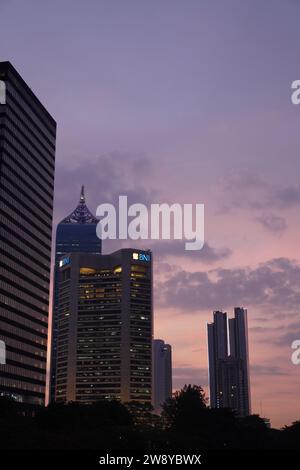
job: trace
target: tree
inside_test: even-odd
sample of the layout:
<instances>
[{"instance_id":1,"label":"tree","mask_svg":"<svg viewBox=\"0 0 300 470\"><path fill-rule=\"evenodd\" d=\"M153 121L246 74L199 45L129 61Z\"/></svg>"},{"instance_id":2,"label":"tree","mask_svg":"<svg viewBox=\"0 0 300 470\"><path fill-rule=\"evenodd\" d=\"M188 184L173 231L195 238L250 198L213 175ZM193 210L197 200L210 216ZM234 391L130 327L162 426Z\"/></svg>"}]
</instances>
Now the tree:
<instances>
[{"instance_id":1,"label":"tree","mask_svg":"<svg viewBox=\"0 0 300 470\"><path fill-rule=\"evenodd\" d=\"M163 410L162 415L168 425L174 428L181 429L191 429L199 426L206 415L207 407L206 405L207 401L204 391L201 386L193 385L193 386L189 384L184 386L180 391L175 392L174 396L168 399L163 406Z\"/></svg>"},{"instance_id":2,"label":"tree","mask_svg":"<svg viewBox=\"0 0 300 470\"><path fill-rule=\"evenodd\" d=\"M75 429L90 430L102 428L104 426L128 426L132 424L132 416L128 409L118 401L110 400L102 400L89 405L76 402L50 404L47 408L42 409L37 415L36 420L40 427L47 429Z\"/></svg>"}]
</instances>

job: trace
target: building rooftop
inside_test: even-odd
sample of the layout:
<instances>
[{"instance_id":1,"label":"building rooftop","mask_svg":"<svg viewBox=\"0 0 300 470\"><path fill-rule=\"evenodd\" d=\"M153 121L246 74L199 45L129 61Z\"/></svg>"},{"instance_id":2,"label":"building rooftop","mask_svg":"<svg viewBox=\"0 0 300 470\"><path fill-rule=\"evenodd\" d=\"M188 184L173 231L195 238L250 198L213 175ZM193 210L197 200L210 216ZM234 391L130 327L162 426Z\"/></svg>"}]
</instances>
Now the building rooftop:
<instances>
[{"instance_id":1,"label":"building rooftop","mask_svg":"<svg viewBox=\"0 0 300 470\"><path fill-rule=\"evenodd\" d=\"M87 206L85 202L84 185L82 185L80 196L80 199L78 204L74 211L60 222L62 224L97 224L99 220L91 213Z\"/></svg>"}]
</instances>

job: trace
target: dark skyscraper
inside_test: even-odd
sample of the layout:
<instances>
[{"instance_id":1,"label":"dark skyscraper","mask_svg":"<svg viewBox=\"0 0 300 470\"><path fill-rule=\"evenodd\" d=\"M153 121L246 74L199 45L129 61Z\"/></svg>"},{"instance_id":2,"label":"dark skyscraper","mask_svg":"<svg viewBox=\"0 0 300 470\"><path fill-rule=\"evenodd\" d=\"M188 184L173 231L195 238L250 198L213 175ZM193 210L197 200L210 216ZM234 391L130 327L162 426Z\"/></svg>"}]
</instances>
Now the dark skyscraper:
<instances>
[{"instance_id":1,"label":"dark skyscraper","mask_svg":"<svg viewBox=\"0 0 300 470\"><path fill-rule=\"evenodd\" d=\"M155 339L153 342L153 403L154 411L158 413L162 411L162 406L168 398L172 397L172 353L171 346L160 339Z\"/></svg>"},{"instance_id":2,"label":"dark skyscraper","mask_svg":"<svg viewBox=\"0 0 300 470\"><path fill-rule=\"evenodd\" d=\"M9 62L1 62L0 67L0 240L0 340L5 343L6 353L6 364L0 364L0 395L12 396L20 402L34 404L44 404L45 395L50 265L53 204L54 167L55 161L56 123L28 86Z\"/></svg>"},{"instance_id":3,"label":"dark skyscraper","mask_svg":"<svg viewBox=\"0 0 300 470\"><path fill-rule=\"evenodd\" d=\"M220 406L220 395L218 392L218 380L217 371L219 362L226 359L228 355L228 344L227 321L227 314L219 311L214 311L214 321L212 324L208 324L208 336L209 368L210 399L210 403L211 407L215 408Z\"/></svg>"},{"instance_id":4,"label":"dark skyscraper","mask_svg":"<svg viewBox=\"0 0 300 470\"><path fill-rule=\"evenodd\" d=\"M55 397L56 365L57 343L57 326L58 304L58 296L59 260L64 254L78 252L86 253L101 254L101 240L97 237L96 228L98 221L88 209L85 200L84 188L82 185L80 199L78 205L73 212L58 224L56 232L55 265L54 270L53 303L52 326L51 355L50 399L50 401L54 401Z\"/></svg>"},{"instance_id":5,"label":"dark skyscraper","mask_svg":"<svg viewBox=\"0 0 300 470\"><path fill-rule=\"evenodd\" d=\"M107 255L96 255L84 253L69 253L60 260L59 285L59 304L58 313L56 401L76 401L88 403L103 399L118 399L124 402L133 401L151 403L152 399L152 266L151 253L130 249L123 249Z\"/></svg>"},{"instance_id":6,"label":"dark skyscraper","mask_svg":"<svg viewBox=\"0 0 300 470\"><path fill-rule=\"evenodd\" d=\"M240 308L235 308L235 317L229 320L229 334L230 354L228 354L228 335L227 314L219 311L214 312L214 322L208 325L209 376L210 394L210 403L212 408L230 408L237 412L238 416L246 416L251 413L250 396L249 369L248 337L247 320L247 310Z\"/></svg>"},{"instance_id":7,"label":"dark skyscraper","mask_svg":"<svg viewBox=\"0 0 300 470\"><path fill-rule=\"evenodd\" d=\"M233 319L229 319L230 354L230 356L236 360L238 364L237 371L238 369L238 376L240 393L238 394L238 398L237 406L240 414L245 416L250 414L251 410L250 382L249 359L248 333L247 310L243 308L237 307L234 310L235 315Z\"/></svg>"}]
</instances>

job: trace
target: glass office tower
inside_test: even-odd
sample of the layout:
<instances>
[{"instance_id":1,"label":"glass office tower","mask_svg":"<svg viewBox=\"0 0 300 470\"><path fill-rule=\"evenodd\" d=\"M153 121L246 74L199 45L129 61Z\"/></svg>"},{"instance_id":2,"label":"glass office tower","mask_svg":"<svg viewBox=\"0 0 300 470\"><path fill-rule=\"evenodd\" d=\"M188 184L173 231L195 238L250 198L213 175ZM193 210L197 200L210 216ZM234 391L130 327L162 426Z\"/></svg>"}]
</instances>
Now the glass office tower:
<instances>
[{"instance_id":1,"label":"glass office tower","mask_svg":"<svg viewBox=\"0 0 300 470\"><path fill-rule=\"evenodd\" d=\"M237 380L239 384L239 393L237 397L237 408L241 416L248 416L251 412L250 376L249 363L248 329L247 310L237 306L234 310L234 318L229 319L230 356L236 360L238 365L237 370Z\"/></svg>"},{"instance_id":2,"label":"glass office tower","mask_svg":"<svg viewBox=\"0 0 300 470\"><path fill-rule=\"evenodd\" d=\"M50 263L53 203L54 170L56 135L56 123L22 78L9 62L0 62L0 255L0 340L5 346L5 364L0 364L0 396L13 396L19 402L30 404L44 404L45 395L48 318Z\"/></svg>"},{"instance_id":3,"label":"glass office tower","mask_svg":"<svg viewBox=\"0 0 300 470\"><path fill-rule=\"evenodd\" d=\"M250 390L249 367L248 335L247 318L247 310L240 307L234 309L235 314L234 318L229 319L229 333L228 331L227 314L219 311L214 312L214 322L208 325L208 342L209 364L210 403L212 408L229 408L236 412L238 416L248 416L251 412ZM230 343L230 350L227 349Z\"/></svg>"},{"instance_id":4,"label":"glass office tower","mask_svg":"<svg viewBox=\"0 0 300 470\"><path fill-rule=\"evenodd\" d=\"M134 401L151 404L152 400L152 340L153 336L152 293L152 264L151 253L128 249L123 249L107 255L97 255L82 253L73 253L65 255L60 261L59 276L59 300L58 317L56 401L74 401L89 403L104 399L116 399L125 402Z\"/></svg>"},{"instance_id":5,"label":"glass office tower","mask_svg":"<svg viewBox=\"0 0 300 470\"><path fill-rule=\"evenodd\" d=\"M160 413L162 410L162 406L166 401L168 399L172 397L172 350L171 345L167 344L161 339L155 339L153 342L153 405L155 413Z\"/></svg>"},{"instance_id":6,"label":"glass office tower","mask_svg":"<svg viewBox=\"0 0 300 470\"><path fill-rule=\"evenodd\" d=\"M222 398L223 392L219 394L218 375L218 366L221 361L225 361L228 356L228 336L227 317L227 313L219 311L214 311L213 316L213 323L207 325L208 341L209 376L210 394L210 404L212 408L219 408L222 404Z\"/></svg>"},{"instance_id":7,"label":"glass office tower","mask_svg":"<svg viewBox=\"0 0 300 470\"><path fill-rule=\"evenodd\" d=\"M59 223L57 227L56 234L55 263L54 272L53 299L52 330L51 352L50 397L50 401L55 401L56 364L57 344L57 326L58 304L58 291L59 259L66 253L80 252L97 254L101 254L101 241L96 234L96 228L98 221L89 210L86 204L84 189L82 185L79 203L73 212Z\"/></svg>"}]
</instances>

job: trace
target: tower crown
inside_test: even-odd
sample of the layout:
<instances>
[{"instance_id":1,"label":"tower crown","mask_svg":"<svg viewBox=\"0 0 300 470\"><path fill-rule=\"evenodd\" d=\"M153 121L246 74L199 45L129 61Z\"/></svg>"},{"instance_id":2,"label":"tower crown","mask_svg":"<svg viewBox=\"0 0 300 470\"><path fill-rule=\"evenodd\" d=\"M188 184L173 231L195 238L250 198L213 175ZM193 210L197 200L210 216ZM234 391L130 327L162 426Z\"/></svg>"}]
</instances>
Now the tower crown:
<instances>
[{"instance_id":1,"label":"tower crown","mask_svg":"<svg viewBox=\"0 0 300 470\"><path fill-rule=\"evenodd\" d=\"M77 206L74 211L61 221L60 223L65 224L96 224L98 223L98 219L91 213L87 206L85 202L85 198L84 185L82 185L81 189L79 202Z\"/></svg>"}]
</instances>

